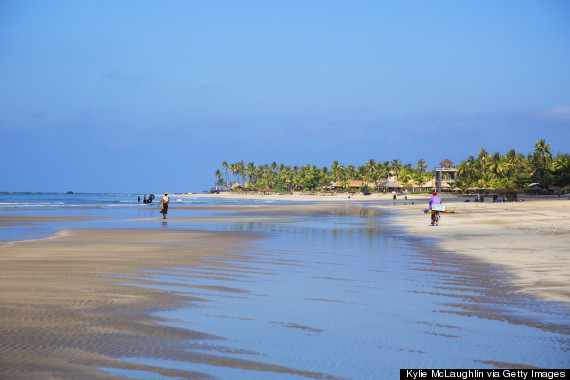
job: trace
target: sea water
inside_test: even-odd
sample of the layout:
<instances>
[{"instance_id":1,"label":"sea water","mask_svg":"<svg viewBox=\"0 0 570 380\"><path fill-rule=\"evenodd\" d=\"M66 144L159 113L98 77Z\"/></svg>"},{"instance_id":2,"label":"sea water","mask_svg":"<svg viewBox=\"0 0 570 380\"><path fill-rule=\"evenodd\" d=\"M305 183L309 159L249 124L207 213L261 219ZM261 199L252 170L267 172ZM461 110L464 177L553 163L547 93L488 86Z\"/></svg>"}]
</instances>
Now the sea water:
<instances>
[{"instance_id":1,"label":"sea water","mask_svg":"<svg viewBox=\"0 0 570 380\"><path fill-rule=\"evenodd\" d=\"M570 311L566 305L539 301L519 293L508 284L509 274L501 268L471 261L430 248L429 241L406 237L401 231L391 226L387 215L363 216L346 215L312 217L297 222L253 224L250 230L267 233L268 238L258 243L257 249L240 253L234 261L223 259L234 267L227 273L215 265L196 268L200 275L186 274L185 268L168 268L143 274L146 280L154 279L161 289L184 293L192 286L192 295L212 302L195 302L190 307L156 314L171 321L170 325L212 334L217 338L187 352L189 356L196 353L254 361L292 368L296 373L310 372L307 376L354 379L399 378L398 368L490 368L527 366L553 368L564 368L570 366L568 317ZM295 378L300 375L259 371L172 360L151 360L144 358L142 363L205 373L224 379L250 379ZM241 289L235 293L214 290L218 286Z\"/></svg>"},{"instance_id":2,"label":"sea water","mask_svg":"<svg viewBox=\"0 0 570 380\"><path fill-rule=\"evenodd\" d=\"M259 222L204 223L164 222L142 223L143 228L192 229L257 232L266 236L251 248L233 253L233 259L208 259L212 264L189 268L164 268L122 278L125 284L134 285L136 279L155 280L150 286L200 298L179 309L155 313L169 325L210 334L212 339L192 343L191 347L180 346L188 360L125 356L121 359L146 365L201 373L224 379L293 379L302 377L360 379L399 378L399 368L487 368L520 367L565 368L570 367L568 323L570 312L567 304L541 301L521 293L509 283L511 274L504 268L479 262L435 249L431 240L410 238L390 223L390 214L371 212L353 212L360 208L347 204L339 204L339 210L352 210L326 216L309 214L295 220ZM92 194L93 203L88 206L75 201L63 205L6 207L2 211L19 215L44 209L46 214L77 215L77 208L84 207L86 215L103 217L75 223L71 226L119 228L131 225L125 220L134 216L157 216L155 208L145 208L127 196L116 197L120 202L105 203ZM162 378L154 372L101 368L109 373L137 378ZM178 211L173 206L171 216L195 216L191 211ZM70 226L62 222L58 228Z\"/></svg>"},{"instance_id":3,"label":"sea water","mask_svg":"<svg viewBox=\"0 0 570 380\"><path fill-rule=\"evenodd\" d=\"M127 194L91 193L0 193L0 216L7 218L11 216L79 217L95 219L81 220L73 219L68 222L62 221L55 223L42 223L38 220L31 223L21 223L0 225L0 243L9 241L24 240L49 237L62 228L79 228L83 227L96 228L117 228L127 226L122 221L126 219L155 217L159 216L157 208L161 195L156 196L152 203L144 203L144 199L151 195ZM214 197L185 195L181 196L171 195L171 207L190 206L253 204L283 204L283 201L263 200L239 200ZM193 212L191 216L201 216L200 212ZM144 228L145 224L139 223L136 228ZM211 215L206 212L201 215ZM150 228L156 227L153 223Z\"/></svg>"}]
</instances>

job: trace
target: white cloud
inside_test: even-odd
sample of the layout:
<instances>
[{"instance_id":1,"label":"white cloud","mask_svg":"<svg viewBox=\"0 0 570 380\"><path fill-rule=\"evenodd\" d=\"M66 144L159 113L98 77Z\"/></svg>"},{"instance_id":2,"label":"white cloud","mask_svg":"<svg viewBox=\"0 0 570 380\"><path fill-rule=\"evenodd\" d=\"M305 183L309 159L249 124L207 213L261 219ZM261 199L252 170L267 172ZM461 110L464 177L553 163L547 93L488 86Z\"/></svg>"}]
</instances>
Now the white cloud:
<instances>
[{"instance_id":1,"label":"white cloud","mask_svg":"<svg viewBox=\"0 0 570 380\"><path fill-rule=\"evenodd\" d=\"M543 116L549 119L564 120L570 120L570 106L559 106L550 109L543 113Z\"/></svg>"}]
</instances>

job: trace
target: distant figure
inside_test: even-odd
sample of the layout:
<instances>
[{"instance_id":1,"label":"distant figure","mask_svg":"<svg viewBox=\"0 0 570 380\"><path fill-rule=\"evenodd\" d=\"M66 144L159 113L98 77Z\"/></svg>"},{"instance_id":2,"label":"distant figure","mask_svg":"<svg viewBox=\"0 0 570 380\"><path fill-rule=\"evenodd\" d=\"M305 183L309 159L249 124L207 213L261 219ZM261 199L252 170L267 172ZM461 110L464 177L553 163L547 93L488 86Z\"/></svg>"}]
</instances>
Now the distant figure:
<instances>
[{"instance_id":1,"label":"distant figure","mask_svg":"<svg viewBox=\"0 0 570 380\"><path fill-rule=\"evenodd\" d=\"M148 203L147 200L146 195L144 195L143 203L146 203L144 204Z\"/></svg>"},{"instance_id":2,"label":"distant figure","mask_svg":"<svg viewBox=\"0 0 570 380\"><path fill-rule=\"evenodd\" d=\"M140 196L138 196L138 202L140 205Z\"/></svg>"},{"instance_id":3,"label":"distant figure","mask_svg":"<svg viewBox=\"0 0 570 380\"><path fill-rule=\"evenodd\" d=\"M166 191L164 195L161 199L159 203L159 208L161 208L161 211L160 211L163 215L163 219L166 219L167 214L168 210L168 207L170 199L169 200L168 194ZM161 207L162 204L162 209Z\"/></svg>"}]
</instances>

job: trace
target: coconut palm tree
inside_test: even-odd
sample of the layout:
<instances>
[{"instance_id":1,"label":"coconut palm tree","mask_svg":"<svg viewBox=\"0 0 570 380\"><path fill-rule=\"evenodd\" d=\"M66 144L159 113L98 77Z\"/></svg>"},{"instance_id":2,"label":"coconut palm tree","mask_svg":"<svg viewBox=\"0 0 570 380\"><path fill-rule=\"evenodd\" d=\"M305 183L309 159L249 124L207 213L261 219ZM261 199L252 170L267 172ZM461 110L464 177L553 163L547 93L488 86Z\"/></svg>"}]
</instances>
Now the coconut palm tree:
<instances>
[{"instance_id":1,"label":"coconut palm tree","mask_svg":"<svg viewBox=\"0 0 570 380\"><path fill-rule=\"evenodd\" d=\"M398 179L403 186L407 187L412 178L410 171L407 169L405 168L401 170L400 169Z\"/></svg>"},{"instance_id":2,"label":"coconut palm tree","mask_svg":"<svg viewBox=\"0 0 570 380\"><path fill-rule=\"evenodd\" d=\"M234 183L238 183L238 180L236 178L237 169L236 165L232 163L231 165L230 163L228 167L230 172L233 175L234 179ZM232 186L233 185L230 185L230 189Z\"/></svg>"},{"instance_id":3,"label":"coconut palm tree","mask_svg":"<svg viewBox=\"0 0 570 380\"><path fill-rule=\"evenodd\" d=\"M392 163L390 165L390 170L392 174L393 175L398 176L400 171L402 167L402 163L401 160L397 159L393 159Z\"/></svg>"},{"instance_id":4,"label":"coconut palm tree","mask_svg":"<svg viewBox=\"0 0 570 380\"><path fill-rule=\"evenodd\" d=\"M490 156L486 148L481 148L477 156L477 160L479 174L484 175L487 173L487 166L489 159Z\"/></svg>"},{"instance_id":5,"label":"coconut palm tree","mask_svg":"<svg viewBox=\"0 0 570 380\"><path fill-rule=\"evenodd\" d=\"M335 182L337 182L343 178L344 165L339 163L338 161L334 161L331 167L331 170L334 176Z\"/></svg>"},{"instance_id":6,"label":"coconut palm tree","mask_svg":"<svg viewBox=\"0 0 570 380\"><path fill-rule=\"evenodd\" d=\"M505 170L503 161L499 152L495 152L490 158L489 163L489 167L490 173L493 178L501 178L504 176Z\"/></svg>"},{"instance_id":7,"label":"coconut palm tree","mask_svg":"<svg viewBox=\"0 0 570 380\"><path fill-rule=\"evenodd\" d=\"M561 187L565 186L570 185L570 155L565 153L566 154L558 154L554 162L554 167L556 179L556 184Z\"/></svg>"},{"instance_id":8,"label":"coconut palm tree","mask_svg":"<svg viewBox=\"0 0 570 380\"><path fill-rule=\"evenodd\" d=\"M552 164L552 154L549 143L546 143L544 139L539 139L535 145L534 153L530 160L532 176L537 182L541 183L541 187L547 187L547 185L549 174Z\"/></svg>"},{"instance_id":9,"label":"coconut palm tree","mask_svg":"<svg viewBox=\"0 0 570 380\"><path fill-rule=\"evenodd\" d=\"M222 168L226 170L225 171L226 184L229 185L229 180L228 169L229 167L227 161L223 161L222 164Z\"/></svg>"},{"instance_id":10,"label":"coconut palm tree","mask_svg":"<svg viewBox=\"0 0 570 380\"><path fill-rule=\"evenodd\" d=\"M251 184L255 183L256 181L256 175L255 177L256 172L256 168L254 163L253 162L249 162L245 168L245 173L248 179L248 183Z\"/></svg>"},{"instance_id":11,"label":"coconut palm tree","mask_svg":"<svg viewBox=\"0 0 570 380\"><path fill-rule=\"evenodd\" d=\"M242 160L237 163L236 164L236 171L239 176L241 176L241 185L243 186L245 183L245 174L246 174L245 170L245 166L243 160Z\"/></svg>"},{"instance_id":12,"label":"coconut palm tree","mask_svg":"<svg viewBox=\"0 0 570 380\"><path fill-rule=\"evenodd\" d=\"M224 187L223 175L219 169L215 171L216 182L216 186Z\"/></svg>"},{"instance_id":13,"label":"coconut palm tree","mask_svg":"<svg viewBox=\"0 0 570 380\"><path fill-rule=\"evenodd\" d=\"M344 174L344 177L349 179L354 178L356 178L356 169L353 164L349 164L346 168L343 174Z\"/></svg>"},{"instance_id":14,"label":"coconut palm tree","mask_svg":"<svg viewBox=\"0 0 570 380\"><path fill-rule=\"evenodd\" d=\"M390 165L389 161L384 161L379 164L379 177L383 180L388 180L388 179L390 176Z\"/></svg>"},{"instance_id":15,"label":"coconut palm tree","mask_svg":"<svg viewBox=\"0 0 570 380\"><path fill-rule=\"evenodd\" d=\"M423 173L427 170L428 166L426 162L422 157L418 162L416 168L418 170L422 173Z\"/></svg>"},{"instance_id":16,"label":"coconut palm tree","mask_svg":"<svg viewBox=\"0 0 570 380\"><path fill-rule=\"evenodd\" d=\"M570 155L566 153L557 156L555 160L554 165L556 170L564 172L568 174L570 174Z\"/></svg>"},{"instance_id":17,"label":"coconut palm tree","mask_svg":"<svg viewBox=\"0 0 570 380\"><path fill-rule=\"evenodd\" d=\"M544 139L539 139L535 145L534 154L534 156L539 156L544 160L548 158L552 158L551 144L546 142Z\"/></svg>"},{"instance_id":18,"label":"coconut palm tree","mask_svg":"<svg viewBox=\"0 0 570 380\"><path fill-rule=\"evenodd\" d=\"M413 176L413 178L419 186L420 190L421 191L422 191L422 187L428 180L428 176L424 173L420 171L416 171Z\"/></svg>"},{"instance_id":19,"label":"coconut palm tree","mask_svg":"<svg viewBox=\"0 0 570 380\"><path fill-rule=\"evenodd\" d=\"M370 180L374 181L374 184L376 184L378 176L378 168L375 160L374 159L370 159L365 165L366 167L366 171L368 179L367 182Z\"/></svg>"}]
</instances>

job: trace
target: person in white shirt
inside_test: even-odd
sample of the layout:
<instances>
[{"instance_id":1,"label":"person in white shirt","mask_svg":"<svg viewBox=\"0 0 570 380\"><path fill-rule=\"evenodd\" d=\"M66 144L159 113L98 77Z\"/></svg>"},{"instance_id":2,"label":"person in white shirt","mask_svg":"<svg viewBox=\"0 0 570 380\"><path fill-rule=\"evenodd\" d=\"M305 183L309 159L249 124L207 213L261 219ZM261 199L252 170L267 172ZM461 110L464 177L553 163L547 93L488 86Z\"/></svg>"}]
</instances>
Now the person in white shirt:
<instances>
[{"instance_id":1,"label":"person in white shirt","mask_svg":"<svg viewBox=\"0 0 570 380\"><path fill-rule=\"evenodd\" d=\"M167 192L166 191L164 195L161 199L158 207L162 209L161 210L160 212L163 214L163 219L167 219L166 218L167 215L169 202L170 200Z\"/></svg>"}]
</instances>

